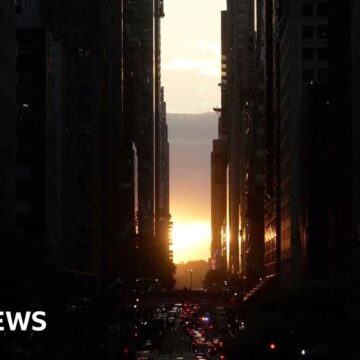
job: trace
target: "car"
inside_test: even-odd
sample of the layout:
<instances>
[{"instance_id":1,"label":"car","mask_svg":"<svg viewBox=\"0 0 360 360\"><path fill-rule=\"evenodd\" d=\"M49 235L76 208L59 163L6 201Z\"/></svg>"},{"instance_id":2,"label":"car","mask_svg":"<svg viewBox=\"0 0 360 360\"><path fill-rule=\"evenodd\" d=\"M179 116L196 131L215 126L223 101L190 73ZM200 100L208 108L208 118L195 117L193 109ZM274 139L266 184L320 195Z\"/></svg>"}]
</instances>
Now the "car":
<instances>
[{"instance_id":1,"label":"car","mask_svg":"<svg viewBox=\"0 0 360 360\"><path fill-rule=\"evenodd\" d=\"M210 342L208 346L208 351L209 355L213 355L217 353L219 349Z\"/></svg>"},{"instance_id":2,"label":"car","mask_svg":"<svg viewBox=\"0 0 360 360\"><path fill-rule=\"evenodd\" d=\"M219 348L223 348L224 344L223 340L221 340L223 339L219 337L215 337L212 339L212 343L215 347Z\"/></svg>"},{"instance_id":3,"label":"car","mask_svg":"<svg viewBox=\"0 0 360 360\"><path fill-rule=\"evenodd\" d=\"M208 344L205 338L203 337L199 338L194 339L193 344L193 346L197 346L206 344L207 346Z\"/></svg>"},{"instance_id":4,"label":"car","mask_svg":"<svg viewBox=\"0 0 360 360\"><path fill-rule=\"evenodd\" d=\"M151 360L152 358L152 356L151 351L138 351L136 354L136 360Z\"/></svg>"},{"instance_id":5,"label":"car","mask_svg":"<svg viewBox=\"0 0 360 360\"><path fill-rule=\"evenodd\" d=\"M204 337L203 336L203 334L199 331L197 329L194 329L190 330L190 335L193 339L198 338Z\"/></svg>"}]
</instances>

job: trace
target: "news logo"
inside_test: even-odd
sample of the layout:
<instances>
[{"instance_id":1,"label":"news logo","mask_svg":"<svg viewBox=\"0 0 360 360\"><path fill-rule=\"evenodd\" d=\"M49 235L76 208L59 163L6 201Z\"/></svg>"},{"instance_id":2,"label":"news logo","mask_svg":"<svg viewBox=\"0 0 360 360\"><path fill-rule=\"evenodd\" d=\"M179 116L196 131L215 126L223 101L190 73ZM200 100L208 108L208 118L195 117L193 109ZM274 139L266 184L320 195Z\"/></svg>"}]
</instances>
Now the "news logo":
<instances>
[{"instance_id":1,"label":"news logo","mask_svg":"<svg viewBox=\"0 0 360 360\"><path fill-rule=\"evenodd\" d=\"M46 318L46 313L43 311L35 311L37 312L26 311L25 313L17 312L5 311L0 311L0 331L26 331L30 329L34 331L40 332L45 330L47 325L45 318Z\"/></svg>"}]
</instances>

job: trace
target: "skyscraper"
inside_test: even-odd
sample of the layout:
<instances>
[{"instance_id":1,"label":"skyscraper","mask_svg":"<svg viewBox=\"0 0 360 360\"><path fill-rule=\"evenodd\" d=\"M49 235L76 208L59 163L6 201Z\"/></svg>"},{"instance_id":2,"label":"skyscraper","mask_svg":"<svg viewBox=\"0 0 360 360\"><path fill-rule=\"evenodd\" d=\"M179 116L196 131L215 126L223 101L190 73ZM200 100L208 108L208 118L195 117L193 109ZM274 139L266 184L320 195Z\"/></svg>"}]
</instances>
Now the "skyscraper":
<instances>
[{"instance_id":1,"label":"skyscraper","mask_svg":"<svg viewBox=\"0 0 360 360\"><path fill-rule=\"evenodd\" d=\"M64 51L65 70L63 80L65 90L64 101L63 187L64 219L62 249L63 267L71 271L81 271L95 274L106 282L127 274L134 274L135 254L134 183L133 173L134 159L130 125L125 122L123 98L123 43L123 1L94 2L83 0L75 2L54 1L41 3L41 24L48 27L54 39L62 43ZM121 261L123 250L128 255Z\"/></svg>"},{"instance_id":2,"label":"skyscraper","mask_svg":"<svg viewBox=\"0 0 360 360\"><path fill-rule=\"evenodd\" d=\"M16 105L16 50L15 5L14 1L8 0L0 0L0 40L1 44L0 59L0 128L0 226L0 245L1 251L0 258L2 278L4 289L4 293L13 286L9 274L14 274L14 270L13 265L16 264L16 254L17 250L14 242L16 234L16 150L17 146L16 123L17 112Z\"/></svg>"},{"instance_id":3,"label":"skyscraper","mask_svg":"<svg viewBox=\"0 0 360 360\"><path fill-rule=\"evenodd\" d=\"M224 183L221 189L227 188L228 200L227 222L229 229L229 251L228 268L231 273L238 277L260 277L262 265L263 249L263 193L264 171L263 158L264 154L263 143L264 132L261 115L259 99L255 89L257 83L255 50L256 46L254 12L254 3L250 1L228 1L227 11L222 13L222 78L221 82L222 94L222 105L219 123L219 140L223 142L223 150L226 154L223 158L227 168L227 187ZM220 226L214 218L214 228L213 236L219 237Z\"/></svg>"},{"instance_id":4,"label":"skyscraper","mask_svg":"<svg viewBox=\"0 0 360 360\"><path fill-rule=\"evenodd\" d=\"M163 271L159 267L162 261L167 262L169 258L168 239L167 231L169 220L168 197L168 150L165 105L163 91L161 87L161 48L160 25L161 19L164 15L164 5L162 0L152 0L140 1L127 0L124 4L124 16L126 43L125 70L125 89L126 117L132 121L132 133L138 156L138 180L139 209L137 215L139 231L138 242L139 273L145 276L157 276Z\"/></svg>"},{"instance_id":5,"label":"skyscraper","mask_svg":"<svg viewBox=\"0 0 360 360\"><path fill-rule=\"evenodd\" d=\"M226 257L227 259L226 247L226 176L227 156L224 141L217 139L213 141L213 149L211 153L211 229L212 233L211 250L211 256L215 269L219 269L226 270Z\"/></svg>"},{"instance_id":6,"label":"skyscraper","mask_svg":"<svg viewBox=\"0 0 360 360\"><path fill-rule=\"evenodd\" d=\"M3 242L12 232L14 235L15 225L15 188L16 184L15 175L15 159L17 142L16 129L16 44L15 21L15 5L14 1L8 0L1 0L0 5L1 13L0 30L0 34L2 49L0 56L0 81L1 85L0 94L0 124L1 128L0 143L0 165L1 169L0 182L0 236Z\"/></svg>"}]
</instances>

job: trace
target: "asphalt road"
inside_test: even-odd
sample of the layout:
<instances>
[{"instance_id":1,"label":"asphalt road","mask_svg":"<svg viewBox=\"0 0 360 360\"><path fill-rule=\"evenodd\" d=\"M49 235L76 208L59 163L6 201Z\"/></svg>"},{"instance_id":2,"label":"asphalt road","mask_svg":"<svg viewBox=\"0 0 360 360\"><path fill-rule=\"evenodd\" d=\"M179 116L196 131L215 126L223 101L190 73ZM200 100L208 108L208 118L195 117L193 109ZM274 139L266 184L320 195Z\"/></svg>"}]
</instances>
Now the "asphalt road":
<instances>
[{"instance_id":1,"label":"asphalt road","mask_svg":"<svg viewBox=\"0 0 360 360\"><path fill-rule=\"evenodd\" d=\"M191 348L191 342L189 338L180 330L173 330L169 329L163 341L161 350L155 359L164 360L176 360L177 357L182 357L186 360L192 360L194 353Z\"/></svg>"}]
</instances>

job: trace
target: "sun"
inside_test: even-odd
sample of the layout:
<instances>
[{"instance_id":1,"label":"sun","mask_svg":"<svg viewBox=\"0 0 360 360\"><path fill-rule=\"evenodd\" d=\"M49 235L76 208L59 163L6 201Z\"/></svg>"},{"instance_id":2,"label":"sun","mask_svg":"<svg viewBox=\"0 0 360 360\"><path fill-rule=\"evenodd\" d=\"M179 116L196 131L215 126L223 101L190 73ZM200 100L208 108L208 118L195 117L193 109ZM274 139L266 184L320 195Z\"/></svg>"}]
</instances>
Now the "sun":
<instances>
[{"instance_id":1,"label":"sun","mask_svg":"<svg viewBox=\"0 0 360 360\"><path fill-rule=\"evenodd\" d=\"M210 224L205 222L187 223L178 223L174 222L173 231L173 243L174 261L175 263L191 261L192 260L208 260L209 256L211 233L211 229Z\"/></svg>"}]
</instances>

